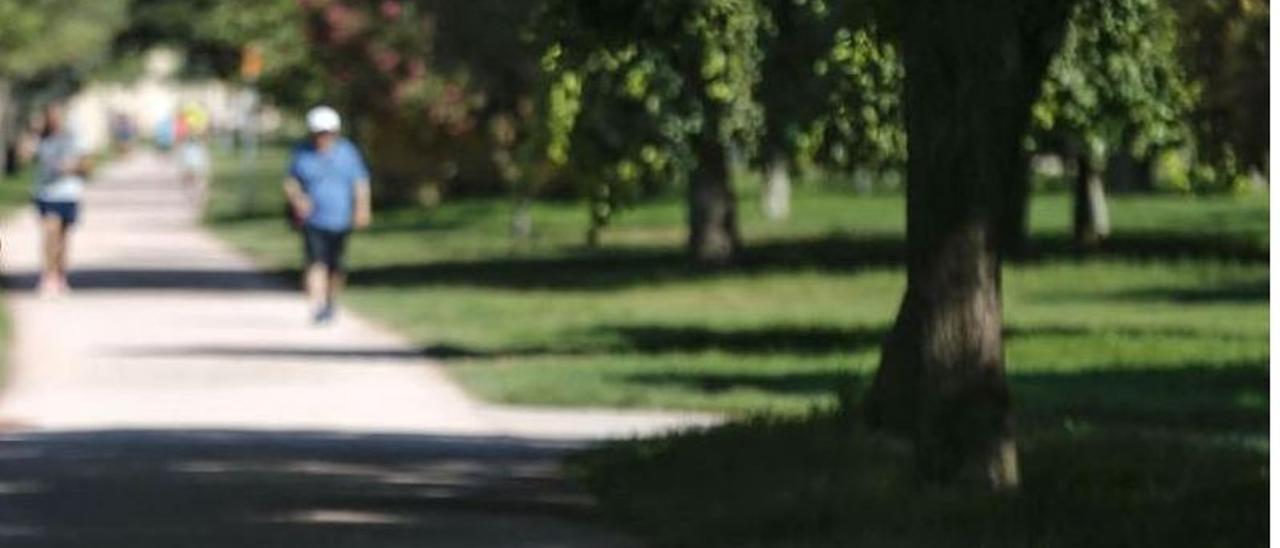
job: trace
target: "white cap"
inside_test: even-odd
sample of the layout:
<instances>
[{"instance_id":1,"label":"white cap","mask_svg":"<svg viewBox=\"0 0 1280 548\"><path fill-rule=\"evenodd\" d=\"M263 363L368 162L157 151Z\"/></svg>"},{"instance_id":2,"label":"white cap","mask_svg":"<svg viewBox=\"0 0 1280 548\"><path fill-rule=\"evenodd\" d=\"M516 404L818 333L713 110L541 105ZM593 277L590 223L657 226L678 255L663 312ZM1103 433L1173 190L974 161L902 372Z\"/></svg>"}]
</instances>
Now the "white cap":
<instances>
[{"instance_id":1,"label":"white cap","mask_svg":"<svg viewBox=\"0 0 1280 548\"><path fill-rule=\"evenodd\" d=\"M309 131L313 133L330 132L338 132L341 128L341 119L337 111L330 107L326 106L317 106L308 111L306 116L306 120Z\"/></svg>"}]
</instances>

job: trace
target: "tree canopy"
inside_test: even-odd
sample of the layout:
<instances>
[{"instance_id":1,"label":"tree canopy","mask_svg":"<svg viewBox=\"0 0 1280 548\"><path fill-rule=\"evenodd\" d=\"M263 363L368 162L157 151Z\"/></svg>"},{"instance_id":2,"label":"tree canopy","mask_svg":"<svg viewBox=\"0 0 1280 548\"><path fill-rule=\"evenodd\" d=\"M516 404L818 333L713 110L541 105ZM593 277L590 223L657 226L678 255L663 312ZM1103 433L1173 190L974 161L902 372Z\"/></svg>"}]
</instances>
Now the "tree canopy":
<instances>
[{"instance_id":1,"label":"tree canopy","mask_svg":"<svg viewBox=\"0 0 1280 548\"><path fill-rule=\"evenodd\" d=\"M768 14L753 0L714 0L705 2L596 0L550 0L539 13L538 28L547 41L543 67L549 74L549 92L559 106L553 112L562 118L551 125L551 142L565 150L554 151L579 175L591 199L593 224L603 225L618 208L635 199L644 185L668 186L690 183L695 170L709 159L698 157L701 144L753 153L763 130L763 113L757 97L762 51L761 36Z\"/></svg>"},{"instance_id":2,"label":"tree canopy","mask_svg":"<svg viewBox=\"0 0 1280 548\"><path fill-rule=\"evenodd\" d=\"M1058 145L1052 141L1072 140L1088 154L1100 158L1110 153L1122 152L1144 157L1162 149L1188 144L1191 138L1189 116L1198 91L1181 65L1177 50L1177 29L1175 15L1167 4L1159 0L1080 0L1074 11L1063 47L1049 68L1041 97L1034 109L1036 128L1049 147Z\"/></svg>"},{"instance_id":3,"label":"tree canopy","mask_svg":"<svg viewBox=\"0 0 1280 548\"><path fill-rule=\"evenodd\" d=\"M95 60L94 52L103 52L125 20L125 0L105 0L90 2L71 0L0 0L0 78L20 78L33 76L43 70Z\"/></svg>"}]
</instances>

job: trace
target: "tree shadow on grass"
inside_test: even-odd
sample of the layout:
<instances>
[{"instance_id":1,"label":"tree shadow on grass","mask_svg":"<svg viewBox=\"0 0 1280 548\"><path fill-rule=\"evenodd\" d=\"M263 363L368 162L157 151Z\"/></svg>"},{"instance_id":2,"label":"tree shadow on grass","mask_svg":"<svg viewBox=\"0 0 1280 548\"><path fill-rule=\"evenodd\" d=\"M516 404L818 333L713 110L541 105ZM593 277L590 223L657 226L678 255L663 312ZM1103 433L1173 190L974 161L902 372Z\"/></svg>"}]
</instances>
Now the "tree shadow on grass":
<instances>
[{"instance_id":1,"label":"tree shadow on grass","mask_svg":"<svg viewBox=\"0 0 1280 548\"><path fill-rule=\"evenodd\" d=\"M845 414L831 413L789 419L761 418L657 441L643 440L603 447L576 459L584 476L614 519L659 545L720 547L753 546L999 546L1151 546L1264 545L1267 532L1267 455L1244 444L1216 443L1215 437L1169 435L1143 429L1121 428L1090 431L1053 428L1018 440L1023 488L996 496L921 485L909 451L850 422Z\"/></svg>"},{"instance_id":2,"label":"tree shadow on grass","mask_svg":"<svg viewBox=\"0 0 1280 548\"><path fill-rule=\"evenodd\" d=\"M1223 302L1230 303L1269 302L1269 280L1262 279L1257 281L1231 283L1205 287L1151 288L1138 289L1110 295L1122 299L1140 301L1164 301L1189 304L1216 303Z\"/></svg>"},{"instance_id":3,"label":"tree shadow on grass","mask_svg":"<svg viewBox=\"0 0 1280 548\"><path fill-rule=\"evenodd\" d=\"M1030 422L1058 422L1066 418L1086 422L1129 424L1190 428L1264 430L1268 423L1268 371L1265 363L1248 361L1228 364L1189 363L1165 367L1136 368L1113 366L1092 366L1073 372L1011 373L1009 377L1019 417ZM632 374L624 382L645 387L677 388L711 395L743 389L793 396L824 397L851 386L869 386L869 375L846 371L807 371L799 373L744 373L672 372Z\"/></svg>"},{"instance_id":4,"label":"tree shadow on grass","mask_svg":"<svg viewBox=\"0 0 1280 548\"><path fill-rule=\"evenodd\" d=\"M353 285L372 287L414 287L453 286L527 290L607 290L729 276L801 271L849 272L903 265L906 244L900 236L836 234L815 238L767 242L749 245L736 265L721 270L693 267L681 250L669 248L642 248L566 251L559 256L539 258L506 258L470 261L452 261L391 265L355 269L349 278ZM1067 237L1052 237L1035 239L1022 262L1030 263L1065 258L1099 257L1153 259L1198 258L1262 263L1269 259L1269 251L1249 241L1225 240L1217 236L1168 233L1141 233L1115 236L1087 255L1083 255Z\"/></svg>"},{"instance_id":5,"label":"tree shadow on grass","mask_svg":"<svg viewBox=\"0 0 1280 548\"><path fill-rule=\"evenodd\" d=\"M608 347L606 351L645 354L715 352L750 355L779 354L805 355L848 354L878 349L888 332L888 326L864 326L850 327L779 325L737 329L721 329L690 325L620 325L598 327L590 332L590 336L620 341ZM1073 337L1089 337L1104 333L1125 336L1193 337L1220 336L1211 330L1206 331L1177 327L1096 327L1051 325L1047 326L1011 326L1004 329L1005 340L1044 336ZM580 353L570 347L559 351L568 354ZM1243 335L1224 332L1224 337L1238 337Z\"/></svg>"},{"instance_id":6,"label":"tree shadow on grass","mask_svg":"<svg viewBox=\"0 0 1280 548\"><path fill-rule=\"evenodd\" d=\"M305 359L330 362L421 364L423 359L441 362L553 357L558 356L694 354L710 352L746 356L794 356L798 359L820 356L846 356L879 349L888 326L851 326L847 327L784 325L732 329L712 328L694 325L605 325L550 344L483 348L444 342L417 347L317 346L308 347L270 344L242 345L206 345L148 348L123 347L110 350L115 355L139 358L202 357L230 359ZM1138 337L1249 337L1245 335L1171 327L1134 328L1057 326L1015 327L1005 328L1005 340L1044 336L1069 337L1091 337L1101 333ZM720 381L710 381L708 385L725 385Z\"/></svg>"},{"instance_id":7,"label":"tree shadow on grass","mask_svg":"<svg viewBox=\"0 0 1280 548\"><path fill-rule=\"evenodd\" d=\"M881 327L858 327L842 328L836 327L776 326L731 330L722 330L691 326L654 326L620 326L599 328L599 333L620 338L622 342L615 349L622 352L645 353L695 352L718 351L737 354L822 354L858 352L879 347L887 330Z\"/></svg>"}]
</instances>

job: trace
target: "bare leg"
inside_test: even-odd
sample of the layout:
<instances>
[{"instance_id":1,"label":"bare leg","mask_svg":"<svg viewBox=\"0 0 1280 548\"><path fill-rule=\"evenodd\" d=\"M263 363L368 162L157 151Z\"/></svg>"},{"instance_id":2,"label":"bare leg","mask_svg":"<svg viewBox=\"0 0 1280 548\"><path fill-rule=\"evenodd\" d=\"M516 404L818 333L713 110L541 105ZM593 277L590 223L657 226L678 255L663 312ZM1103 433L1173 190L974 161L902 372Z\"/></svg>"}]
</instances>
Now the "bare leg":
<instances>
[{"instance_id":1,"label":"bare leg","mask_svg":"<svg viewBox=\"0 0 1280 548\"><path fill-rule=\"evenodd\" d=\"M321 263L313 263L307 267L305 283L309 300L312 306L313 310L319 310L325 305L329 295L330 290L329 285L329 276L327 267Z\"/></svg>"},{"instance_id":2,"label":"bare leg","mask_svg":"<svg viewBox=\"0 0 1280 548\"><path fill-rule=\"evenodd\" d=\"M44 296L51 296L56 294L60 287L64 273L64 256L63 249L65 232L60 218L55 215L47 215L40 218L42 239L43 263L39 289Z\"/></svg>"},{"instance_id":3,"label":"bare leg","mask_svg":"<svg viewBox=\"0 0 1280 548\"><path fill-rule=\"evenodd\" d=\"M57 279L59 286L59 291L65 292L69 290L68 275L69 270L68 265L69 260L70 232L70 227L63 224L58 232L58 241L56 262L57 274Z\"/></svg>"},{"instance_id":4,"label":"bare leg","mask_svg":"<svg viewBox=\"0 0 1280 548\"><path fill-rule=\"evenodd\" d=\"M338 271L333 271L329 273L327 298L328 304L333 305L337 302L337 299L345 287L346 278L345 273Z\"/></svg>"}]
</instances>

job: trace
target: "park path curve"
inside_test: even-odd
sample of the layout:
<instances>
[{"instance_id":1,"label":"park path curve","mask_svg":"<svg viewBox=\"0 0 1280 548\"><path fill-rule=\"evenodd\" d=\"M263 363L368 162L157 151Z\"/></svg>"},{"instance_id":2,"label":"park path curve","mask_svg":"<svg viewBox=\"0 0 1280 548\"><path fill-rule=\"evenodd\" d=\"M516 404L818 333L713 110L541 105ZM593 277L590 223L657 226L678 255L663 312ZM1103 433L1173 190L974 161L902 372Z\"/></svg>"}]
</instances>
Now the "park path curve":
<instances>
[{"instance_id":1,"label":"park path curve","mask_svg":"<svg viewBox=\"0 0 1280 548\"><path fill-rule=\"evenodd\" d=\"M436 500L398 492L386 495L401 501L435 500L425 521L341 508L293 508L330 518L326 526L366 527L446 535L461 545L521 545L510 540L527 536L534 545L609 545L615 539L575 524L538 522L544 510L564 511L568 490L551 463L588 440L647 434L714 422L715 418L698 414L517 408L485 404L469 397L409 341L345 310L331 327L311 327L303 297L285 282L260 273L253 263L205 230L172 162L157 153L139 152L104 167L86 195L81 225L72 238L72 295L43 300L32 291L38 262L36 224L27 210L0 226L12 339L0 409L0 544L7 546L25 538L34 546L57 545L57 530L101 540L120 534L119 546L165 545L197 515L221 515L243 482L257 483L262 501L303 492L326 498L393 477L413 485L417 476L439 495ZM64 509L78 507L53 486L73 484L83 503L101 509L103 501L166 506L158 497L175 496L180 487L202 493L202 506L151 524L125 527L98 512L64 514L35 512L50 522L14 514L13 497ZM205 522L210 545L258 545L248 537L226 536L237 527L214 527ZM193 484L166 475L174 469L219 479ZM319 535L331 543L274 543L270 546L340 546L343 535ZM512 532L483 525L499 508ZM361 537L352 546L411 546ZM247 527L243 530L288 536L288 531ZM445 520L441 513L461 511L471 517ZM141 481L131 491L107 487Z\"/></svg>"}]
</instances>

